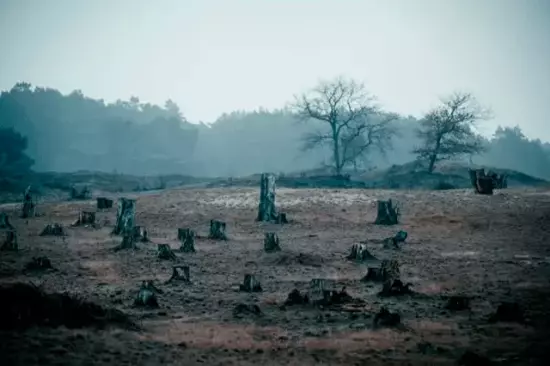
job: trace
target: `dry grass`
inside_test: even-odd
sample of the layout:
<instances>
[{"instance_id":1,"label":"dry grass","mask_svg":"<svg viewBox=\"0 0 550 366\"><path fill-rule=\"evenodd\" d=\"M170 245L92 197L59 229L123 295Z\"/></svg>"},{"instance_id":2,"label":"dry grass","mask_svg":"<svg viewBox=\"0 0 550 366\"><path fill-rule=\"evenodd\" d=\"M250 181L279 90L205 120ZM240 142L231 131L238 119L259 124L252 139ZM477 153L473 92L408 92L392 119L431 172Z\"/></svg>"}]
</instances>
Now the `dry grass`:
<instances>
[{"instance_id":1,"label":"dry grass","mask_svg":"<svg viewBox=\"0 0 550 366\"><path fill-rule=\"evenodd\" d=\"M140 244L140 251L112 252L121 239L109 235L115 220L115 208L97 215L102 228L68 228L68 238L37 236L47 223L57 222L69 227L82 209L93 210L96 202L47 203L38 208L44 215L28 221L18 219L15 205L0 206L0 210L7 212L19 233L20 253L1 253L0 283L30 281L51 292L68 291L106 306L114 306L139 319L144 331L104 330L32 329L18 334L0 333L7 341L0 344L0 356L13 364L183 364L188 365L307 364L453 364L467 348L511 364L527 364L527 358L544 357L543 341L548 338L550 282L550 193L538 190L508 190L490 197L474 195L470 190L428 192L365 190L278 190L277 204L288 215L292 223L284 226L255 223L258 189L229 189L183 189L137 196L137 224L147 227L152 243ZM410 234L402 251L383 250L380 244L371 244L371 250L378 258L395 257L402 263L402 275L422 296L398 298L378 298L379 285L359 282L367 268L344 259L353 243L390 236L402 228ZM362 313L294 308L278 309L292 288L306 289L310 279L319 277L333 279L338 287L346 286L349 293L367 301ZM197 239L195 254L177 254L180 262L190 265L192 285L162 285L170 277L172 263L155 258L156 243L167 243L177 249L177 227L190 227L205 236L210 219L220 219L228 223L228 243ZM518 301L526 310L528 324L491 324L487 320L500 301ZM396 227L375 227L376 199L395 198L402 206L402 223ZM142 280L153 279L164 292L158 296L161 308L153 311L136 309L131 304ZM372 329L373 314L383 305L402 314L403 329ZM445 310L442 295L465 294L473 297L471 311L454 313ZM33 256L48 256L58 271L32 275L22 273L25 265ZM238 293L234 289L251 270L259 275L264 292L257 294ZM259 318L235 319L231 311L238 303L257 303L265 314ZM262 253L264 231L277 231L284 252L271 254ZM418 345L429 342L428 351Z\"/></svg>"}]
</instances>

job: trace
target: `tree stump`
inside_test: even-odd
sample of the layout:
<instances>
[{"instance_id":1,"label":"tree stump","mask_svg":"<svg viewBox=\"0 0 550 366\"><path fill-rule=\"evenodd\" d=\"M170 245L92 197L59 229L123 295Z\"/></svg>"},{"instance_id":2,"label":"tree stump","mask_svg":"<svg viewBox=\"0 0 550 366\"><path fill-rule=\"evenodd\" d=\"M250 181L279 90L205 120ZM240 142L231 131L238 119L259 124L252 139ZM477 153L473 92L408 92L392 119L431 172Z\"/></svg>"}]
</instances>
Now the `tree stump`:
<instances>
[{"instance_id":1,"label":"tree stump","mask_svg":"<svg viewBox=\"0 0 550 366\"><path fill-rule=\"evenodd\" d=\"M31 261L32 262L27 263L25 267L26 270L31 271L37 271L44 270L53 269L50 259L47 257L43 256L41 257L33 257Z\"/></svg>"},{"instance_id":2,"label":"tree stump","mask_svg":"<svg viewBox=\"0 0 550 366\"><path fill-rule=\"evenodd\" d=\"M219 240L227 240L226 231L226 224L227 223L216 220L211 220L210 223L210 228L209 237L210 239Z\"/></svg>"},{"instance_id":3,"label":"tree stump","mask_svg":"<svg viewBox=\"0 0 550 366\"><path fill-rule=\"evenodd\" d=\"M400 278L400 272L399 263L397 260L383 259L379 266L372 266L367 269L367 274L363 277L362 281L385 282Z\"/></svg>"},{"instance_id":4,"label":"tree stump","mask_svg":"<svg viewBox=\"0 0 550 366\"><path fill-rule=\"evenodd\" d=\"M95 212L93 212L81 211L79 214L79 218L74 222L72 226L84 226L89 225L91 226L95 225L95 217L96 219Z\"/></svg>"},{"instance_id":5,"label":"tree stump","mask_svg":"<svg viewBox=\"0 0 550 366\"><path fill-rule=\"evenodd\" d=\"M279 243L279 239L276 233L268 232L269 233L265 233L264 242L264 248L265 252L272 252L281 251L281 249Z\"/></svg>"},{"instance_id":6,"label":"tree stump","mask_svg":"<svg viewBox=\"0 0 550 366\"><path fill-rule=\"evenodd\" d=\"M40 236L64 236L65 232L63 226L57 223L53 223L55 224L47 224L46 226L40 234Z\"/></svg>"},{"instance_id":7,"label":"tree stump","mask_svg":"<svg viewBox=\"0 0 550 366\"><path fill-rule=\"evenodd\" d=\"M239 286L240 291L249 292L261 292L262 288L260 283L255 276L256 275L249 274L245 274L243 284Z\"/></svg>"},{"instance_id":8,"label":"tree stump","mask_svg":"<svg viewBox=\"0 0 550 366\"><path fill-rule=\"evenodd\" d=\"M366 245L364 244L353 244L350 253L347 258L347 259L356 261L361 262L369 260L376 260L376 259L368 250Z\"/></svg>"},{"instance_id":9,"label":"tree stump","mask_svg":"<svg viewBox=\"0 0 550 366\"><path fill-rule=\"evenodd\" d=\"M28 186L24 194L24 197L22 207L22 213L21 217L24 218L29 218L37 216L35 211L36 205L32 197L31 192L31 186Z\"/></svg>"},{"instance_id":10,"label":"tree stump","mask_svg":"<svg viewBox=\"0 0 550 366\"><path fill-rule=\"evenodd\" d=\"M278 215L277 214L275 204L275 175L270 173L264 173L261 175L260 188L260 200L257 221L270 222L268 221L277 220Z\"/></svg>"},{"instance_id":11,"label":"tree stump","mask_svg":"<svg viewBox=\"0 0 550 366\"><path fill-rule=\"evenodd\" d=\"M403 231L399 231L395 236L388 238L384 239L384 248L389 249L398 249L400 248L400 244L404 243L408 236L407 232Z\"/></svg>"},{"instance_id":12,"label":"tree stump","mask_svg":"<svg viewBox=\"0 0 550 366\"><path fill-rule=\"evenodd\" d=\"M15 230L11 229L12 230L2 230L1 229L0 234L2 234L3 239L1 243L0 250L5 251L18 251L19 247L18 246L17 238L17 234Z\"/></svg>"},{"instance_id":13,"label":"tree stump","mask_svg":"<svg viewBox=\"0 0 550 366\"><path fill-rule=\"evenodd\" d=\"M485 174L485 170L481 169L471 170L470 168L469 173L471 182L474 188L476 193L480 194L491 195L493 194L494 186L494 181L492 177Z\"/></svg>"},{"instance_id":14,"label":"tree stump","mask_svg":"<svg viewBox=\"0 0 550 366\"><path fill-rule=\"evenodd\" d=\"M189 266L177 265L178 266L173 266L172 276L171 277L167 282L168 283L176 281L188 283L190 283L190 273Z\"/></svg>"},{"instance_id":15,"label":"tree stump","mask_svg":"<svg viewBox=\"0 0 550 366\"><path fill-rule=\"evenodd\" d=\"M327 290L326 280L319 278L315 278L310 281L308 294L307 295L310 302L314 304L324 301L325 297L325 293Z\"/></svg>"},{"instance_id":16,"label":"tree stump","mask_svg":"<svg viewBox=\"0 0 550 366\"><path fill-rule=\"evenodd\" d=\"M188 228L181 228L179 229L178 230L178 239L181 243L180 250L181 252L190 253L194 253L195 251L195 245L194 247L195 239L195 232L192 230Z\"/></svg>"},{"instance_id":17,"label":"tree stump","mask_svg":"<svg viewBox=\"0 0 550 366\"><path fill-rule=\"evenodd\" d=\"M158 244L157 247L157 256L159 259L166 260L176 260L177 258L175 254L172 250L170 246L167 244Z\"/></svg>"},{"instance_id":18,"label":"tree stump","mask_svg":"<svg viewBox=\"0 0 550 366\"><path fill-rule=\"evenodd\" d=\"M375 327L382 326L389 326L389 327L398 325L399 324L401 319L399 314L390 312L387 308L383 307L382 307L379 312L375 315L373 322Z\"/></svg>"},{"instance_id":19,"label":"tree stump","mask_svg":"<svg viewBox=\"0 0 550 366\"><path fill-rule=\"evenodd\" d=\"M148 232L145 227L139 226L134 226L132 230L134 239L136 241L144 242L148 242L149 240L148 236Z\"/></svg>"},{"instance_id":20,"label":"tree stump","mask_svg":"<svg viewBox=\"0 0 550 366\"><path fill-rule=\"evenodd\" d=\"M123 234L127 232L132 234L135 221L135 199L119 198L118 202L116 223L112 233L115 235L119 235Z\"/></svg>"},{"instance_id":21,"label":"tree stump","mask_svg":"<svg viewBox=\"0 0 550 366\"><path fill-rule=\"evenodd\" d=\"M132 234L133 233L127 233L127 234L123 236L122 241L119 245L114 248L114 252L127 249L131 249L136 250L137 248L135 238Z\"/></svg>"},{"instance_id":22,"label":"tree stump","mask_svg":"<svg viewBox=\"0 0 550 366\"><path fill-rule=\"evenodd\" d=\"M156 294L161 292L153 285L152 281L143 281L139 291L134 301L135 306L143 307L158 308L159 306Z\"/></svg>"},{"instance_id":23,"label":"tree stump","mask_svg":"<svg viewBox=\"0 0 550 366\"><path fill-rule=\"evenodd\" d=\"M70 199L75 200L87 200L91 199L92 196L91 191L87 186L82 187L82 189L77 189L74 185L71 189L70 195Z\"/></svg>"},{"instance_id":24,"label":"tree stump","mask_svg":"<svg viewBox=\"0 0 550 366\"><path fill-rule=\"evenodd\" d=\"M108 209L112 208L113 204L113 200L105 197L98 197L97 200L97 209L103 210L104 209Z\"/></svg>"},{"instance_id":25,"label":"tree stump","mask_svg":"<svg viewBox=\"0 0 550 366\"><path fill-rule=\"evenodd\" d=\"M5 213L0 213L0 229L14 229L14 228L10 222L9 220L9 216Z\"/></svg>"},{"instance_id":26,"label":"tree stump","mask_svg":"<svg viewBox=\"0 0 550 366\"><path fill-rule=\"evenodd\" d=\"M375 221L375 225L394 225L398 224L399 215L400 215L399 209L396 205L394 207L391 199L387 201L378 200L378 208L377 217Z\"/></svg>"}]
</instances>

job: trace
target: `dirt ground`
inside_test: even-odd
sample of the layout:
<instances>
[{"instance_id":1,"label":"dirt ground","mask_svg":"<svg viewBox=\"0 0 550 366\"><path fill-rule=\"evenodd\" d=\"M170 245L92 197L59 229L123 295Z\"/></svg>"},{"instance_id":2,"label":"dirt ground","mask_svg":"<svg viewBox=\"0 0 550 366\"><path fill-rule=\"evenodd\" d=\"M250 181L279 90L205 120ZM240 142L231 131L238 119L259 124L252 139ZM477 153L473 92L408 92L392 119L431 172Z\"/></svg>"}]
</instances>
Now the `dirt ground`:
<instances>
[{"instance_id":1,"label":"dirt ground","mask_svg":"<svg viewBox=\"0 0 550 366\"><path fill-rule=\"evenodd\" d=\"M292 221L287 225L255 223L259 190L247 188L220 189L179 189L137 196L137 224L147 228L153 242L140 244L137 251L112 251L122 239L109 235L115 222L116 208L97 213L101 228L69 227L81 210L95 210L95 201L46 203L38 207L39 217L27 220L20 219L17 205L1 205L0 211L8 213L19 234L20 252L0 252L0 283L31 282L50 292L70 292L84 299L117 308L131 315L143 328L137 331L114 328L102 329L33 328L16 332L0 331L0 365L90 365L111 364L128 365L352 365L375 364L398 365L455 365L465 351L472 351L503 365L536 365L550 355L550 191L510 189L491 196L477 196L470 190L430 191L334 190L278 189L277 204ZM378 259L393 258L400 260L402 280L413 283L414 295L388 298L378 296L381 284L361 282L367 266L345 259L353 243L370 240L369 249ZM229 241L223 242L197 238L195 254L178 253L177 262L190 266L192 284L166 284L174 262L156 259L156 244L167 243L178 249L177 228L191 228L206 237L210 218L227 222ZM289 292L295 288L306 291L312 278L328 278L336 290L344 286L350 295L366 301L360 308L318 308L298 305L281 308ZM395 199L401 205L401 224L392 227L374 226L377 199ZM163 292L159 296L160 309L142 310L132 305L142 280L153 280ZM525 312L525 322L488 322L488 318L502 301L517 301ZM374 315L383 306L401 314L402 326L374 328ZM49 256L56 271L25 275L24 266L33 256ZM384 249L377 240L394 234L403 229L410 235L401 250ZM245 273L258 274L264 292L251 294L237 291ZM471 310L453 311L445 309L447 295L464 295L472 297ZM282 252L266 254L263 250L263 236L265 231L276 231L281 241ZM68 227L66 238L38 236L45 224L56 222ZM236 316L233 311L239 303L259 305L262 315Z\"/></svg>"}]
</instances>

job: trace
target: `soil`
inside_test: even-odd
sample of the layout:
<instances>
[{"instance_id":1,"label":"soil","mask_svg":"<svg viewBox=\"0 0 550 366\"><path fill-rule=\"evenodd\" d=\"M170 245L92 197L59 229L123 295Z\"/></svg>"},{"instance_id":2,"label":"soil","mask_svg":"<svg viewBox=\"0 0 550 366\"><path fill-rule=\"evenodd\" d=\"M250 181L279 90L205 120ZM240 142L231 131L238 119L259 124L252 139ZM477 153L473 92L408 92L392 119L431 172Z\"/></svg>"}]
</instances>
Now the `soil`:
<instances>
[{"instance_id":1,"label":"soil","mask_svg":"<svg viewBox=\"0 0 550 366\"><path fill-rule=\"evenodd\" d=\"M0 285L31 283L47 293L69 293L88 303L126 313L140 328L43 326L38 325L22 330L0 330L0 365L158 365L354 365L373 364L396 365L456 365L459 360L488 359L499 365L542 365L550 353L550 190L507 189L490 196L475 195L473 190L423 191L278 189L276 205L288 215L289 225L256 222L259 188L227 188L223 189L175 189L136 197L136 224L147 228L151 242L138 244L139 250L112 251L122 238L110 235L115 221L116 207L97 212L98 227L69 227L81 211L95 211L95 201L41 203L37 208L38 218L20 219L18 205L0 205L18 231L20 252L0 252ZM412 284L410 295L380 297L382 283L361 281L369 264L346 260L352 244L366 241L370 251L377 259L398 259L402 282ZM306 293L311 279L323 278L336 290L344 289L357 302L321 307L307 304L282 306L293 288ZM401 223L394 226L375 226L376 200L390 198L401 205ZM158 289L159 308L139 308L132 305L143 282L151 280ZM196 253L178 253L177 228L187 227L197 232ZM494 314L501 303L518 303L524 314L515 321L493 321ZM210 219L227 222L228 241L207 240ZM253 293L238 291L246 273L257 275L264 291ZM25 271L25 265L35 257L48 257L56 271ZM399 250L382 248L381 239L395 235L401 229L409 235ZM283 251L265 254L263 247L264 232L276 232ZM175 264L189 265L191 282L177 281L167 284ZM67 228L66 236L38 236L46 224L56 222ZM157 244L169 244L178 256L174 262L156 258ZM399 325L373 321L382 308L399 315ZM470 299L462 311L448 308L450 296L463 296ZM0 296L4 308L9 308L10 297Z\"/></svg>"}]
</instances>

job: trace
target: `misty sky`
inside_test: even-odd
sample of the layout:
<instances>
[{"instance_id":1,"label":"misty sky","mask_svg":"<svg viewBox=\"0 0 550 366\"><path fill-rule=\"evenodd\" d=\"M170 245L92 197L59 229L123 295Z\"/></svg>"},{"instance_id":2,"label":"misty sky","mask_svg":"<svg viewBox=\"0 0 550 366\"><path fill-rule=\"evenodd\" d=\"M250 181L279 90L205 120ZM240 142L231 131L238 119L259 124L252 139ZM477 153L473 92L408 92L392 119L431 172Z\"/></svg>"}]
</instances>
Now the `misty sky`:
<instances>
[{"instance_id":1,"label":"misty sky","mask_svg":"<svg viewBox=\"0 0 550 366\"><path fill-rule=\"evenodd\" d=\"M0 0L0 90L10 89L16 81L28 81L35 85L55 87L65 93L80 88L86 95L111 101L137 95L141 100L162 104L168 97L177 102L189 120L211 122L222 113L240 109L281 108L294 94L314 85L319 79L342 75L364 80L386 110L418 116L436 103L438 97L457 89L473 92L481 102L492 107L495 117L483 131L490 132L498 125L521 125L527 136L550 140L550 0L253 0Z\"/></svg>"}]
</instances>

